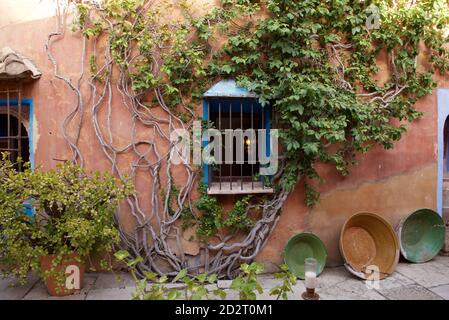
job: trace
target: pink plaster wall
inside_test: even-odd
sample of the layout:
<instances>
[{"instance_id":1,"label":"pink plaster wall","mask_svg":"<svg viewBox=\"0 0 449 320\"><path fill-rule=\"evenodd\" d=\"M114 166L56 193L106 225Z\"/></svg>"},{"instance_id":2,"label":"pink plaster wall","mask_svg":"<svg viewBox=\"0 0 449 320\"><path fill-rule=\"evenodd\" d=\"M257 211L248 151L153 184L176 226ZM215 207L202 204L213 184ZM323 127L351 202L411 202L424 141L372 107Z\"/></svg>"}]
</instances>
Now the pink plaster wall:
<instances>
[{"instance_id":1,"label":"pink plaster wall","mask_svg":"<svg viewBox=\"0 0 449 320\"><path fill-rule=\"evenodd\" d=\"M304 205L303 187L300 183L289 197L282 211L281 217L276 229L257 259L269 263L282 263L282 249L289 237L306 230L315 232L322 238L328 249L329 255L328 264L333 265L342 263L338 250L338 236L345 219L358 211L369 211L379 213L394 224L404 215L415 208L422 207L436 208L437 166L437 99L435 93L418 101L417 108L424 112L424 117L409 126L409 130L402 140L396 143L394 149L388 151L378 148L365 155L359 157L360 165L352 168L350 177L339 177L333 168L319 165L319 170L326 179L326 184L318 186L322 193L322 202L311 210ZM71 159L70 151L63 139L61 130L62 122L73 108L76 97L70 89L52 76L52 66L44 50L44 43L49 32L54 31L56 24L53 18L12 25L4 28L0 34L0 47L9 46L27 56L32 58L43 74L41 79L25 87L25 98L34 98L35 112L35 156L36 164L44 169L52 168L58 163L57 159ZM82 43L81 37L68 31L64 39L53 42L52 49L59 64L59 72L76 81L80 71ZM79 146L85 159L86 167L93 170L110 170L110 164L102 152L100 144L95 137L91 117L91 105L87 102ZM114 131L114 140L117 145L125 145L130 136L130 122L127 109L123 107L120 97L116 94L113 105L112 120ZM136 187L142 200L148 199L152 191L149 176L143 176L138 178ZM435 76L439 83L439 87L449 87L449 79ZM131 156L124 156L119 159L124 168L133 160ZM177 168L175 177L181 181L186 177L182 168ZM132 226L132 218L124 212L122 220L127 226ZM142 201L143 209L150 210L150 201ZM107 110L103 107L100 112L100 118L105 119ZM235 200L228 196L223 205L227 206ZM88 93L87 83L83 85L83 92ZM142 134L151 134L140 127ZM168 146L160 145L163 150Z\"/></svg>"}]
</instances>

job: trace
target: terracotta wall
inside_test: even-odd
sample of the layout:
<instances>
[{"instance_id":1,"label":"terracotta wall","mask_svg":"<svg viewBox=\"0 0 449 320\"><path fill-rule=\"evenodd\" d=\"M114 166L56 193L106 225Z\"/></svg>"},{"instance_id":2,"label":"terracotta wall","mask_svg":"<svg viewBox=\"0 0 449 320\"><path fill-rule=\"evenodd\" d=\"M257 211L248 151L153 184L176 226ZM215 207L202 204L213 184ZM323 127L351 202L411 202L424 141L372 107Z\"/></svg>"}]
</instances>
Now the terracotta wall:
<instances>
[{"instance_id":1,"label":"terracotta wall","mask_svg":"<svg viewBox=\"0 0 449 320\"><path fill-rule=\"evenodd\" d=\"M0 3L0 30L9 25L14 24L26 22L53 16L55 12L57 5L58 0L2 0Z\"/></svg>"},{"instance_id":2,"label":"terracotta wall","mask_svg":"<svg viewBox=\"0 0 449 320\"><path fill-rule=\"evenodd\" d=\"M328 249L329 256L328 263L332 265L341 263L338 247L338 238L340 229L346 218L359 211L366 211L379 213L394 225L404 215L416 208L423 207L436 208L437 166L437 99L435 93L418 102L418 109L424 112L424 117L410 125L409 131L400 142L396 143L394 149L386 151L378 147L360 158L360 165L352 168L350 176L345 178L338 176L332 168L325 166L319 168L326 179L326 184L319 187L322 193L321 202L313 209L306 208L303 199L304 190L300 184L289 197L282 211L281 217L276 229L257 259L269 263L282 263L282 249L289 237L305 230L314 232L323 239ZM35 112L34 131L36 164L45 170L58 164L58 159L71 159L71 154L62 136L62 122L73 108L76 97L70 89L52 76L52 66L46 54L44 46L48 33L54 31L56 26L54 17L5 26L0 33L0 47L9 46L33 59L44 75L41 79L25 87L25 98L34 98ZM82 42L80 36L67 30L64 38L53 42L52 49L59 63L59 72L76 81L80 73ZM100 145L94 134L90 111L91 105L87 102L80 142L80 148L85 158L86 167L95 170L110 170L110 164L101 151ZM122 106L120 97L115 95L112 117L114 132L114 139L117 145L125 144L130 136L130 123L128 111ZM143 176L136 181L140 197L144 200L151 194L150 177ZM449 80L436 77L439 81L439 87L449 87ZM124 156L119 161L126 167L133 158ZM196 246L191 243L185 248L194 255L197 251ZM181 168L177 168L176 177L181 180L185 176ZM131 226L132 219L124 213L122 220ZM107 110L103 108L100 112L100 118L105 119ZM144 209L150 209L149 201L142 201ZM88 94L88 86L84 83L83 90ZM228 197L227 204L233 202L232 197ZM151 134L140 128L144 134Z\"/></svg>"}]
</instances>

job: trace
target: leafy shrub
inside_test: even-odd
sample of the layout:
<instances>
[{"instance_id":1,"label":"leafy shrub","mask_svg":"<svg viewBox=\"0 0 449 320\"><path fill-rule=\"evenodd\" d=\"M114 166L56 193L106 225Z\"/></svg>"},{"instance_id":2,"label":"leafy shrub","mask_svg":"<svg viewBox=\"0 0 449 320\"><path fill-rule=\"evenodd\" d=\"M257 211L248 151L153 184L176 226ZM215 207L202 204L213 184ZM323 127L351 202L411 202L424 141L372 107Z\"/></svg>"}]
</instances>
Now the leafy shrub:
<instances>
[{"instance_id":1,"label":"leafy shrub","mask_svg":"<svg viewBox=\"0 0 449 320\"><path fill-rule=\"evenodd\" d=\"M78 166L67 162L48 172L37 171L33 172L28 165L24 172L17 172L9 161L4 156L0 162L0 227L1 231L0 244L0 263L5 267L4 274L18 277L20 281L24 284L28 271L32 270L41 274L39 258L46 255L56 255L58 260L69 253L76 252L81 260L85 259L91 252L111 252L114 245L118 243L120 239L114 220L114 216L120 200L124 199L132 190L130 185L118 186L116 179L112 175L97 173L89 176ZM23 202L28 202L32 204L35 214L31 216L24 211Z\"/></svg>"},{"instance_id":2,"label":"leafy shrub","mask_svg":"<svg viewBox=\"0 0 449 320\"><path fill-rule=\"evenodd\" d=\"M132 295L132 299L137 300L172 300L177 299L192 300L211 299L218 298L225 299L227 296L226 291L218 288L214 286L218 280L218 276L214 274L203 273L195 276L190 276L187 269L180 270L176 276L170 281L167 276L159 276L153 272L144 272L144 276L140 278L137 276L136 265L144 260L141 257L131 258L129 252L125 250L121 250L115 253L115 257L119 261L125 262L136 284L136 288ZM239 267L242 273L232 281L230 289L238 291L240 300L256 300L257 293L262 294L264 291L258 279L258 275L263 272L264 268L262 264L257 262L249 264L244 263ZM276 300L282 297L284 300L288 299L288 293L293 291L293 286L296 285L296 276L290 272L287 265L283 264L280 272L274 274L274 278L282 280L280 284L272 288L269 292L269 296L276 296ZM178 282L179 286L174 285Z\"/></svg>"},{"instance_id":3,"label":"leafy shrub","mask_svg":"<svg viewBox=\"0 0 449 320\"><path fill-rule=\"evenodd\" d=\"M129 252L122 250L115 253L115 257L120 261L125 261L136 284L136 289L132 296L133 300L172 300L180 298L187 300L197 300L215 298L225 299L226 295L225 291L217 288L210 288L209 285L213 285L217 282L218 278L216 274L211 274L203 273L196 276L188 276L188 269L183 269L172 279L171 283L181 282L179 287L168 287L168 276L159 276L155 273L151 272L145 272L145 276L140 279L137 277L135 267L139 262L142 262L142 258L138 257L134 259L130 258Z\"/></svg>"},{"instance_id":4,"label":"leafy shrub","mask_svg":"<svg viewBox=\"0 0 449 320\"><path fill-rule=\"evenodd\" d=\"M234 289L239 291L239 296L241 300L256 300L257 297L256 292L263 294L263 289L258 280L257 277L258 274L262 273L264 268L262 264L257 262L254 262L249 265L245 263L240 266L240 270L244 273L235 278L232 282L230 288Z\"/></svg>"},{"instance_id":5,"label":"leafy shrub","mask_svg":"<svg viewBox=\"0 0 449 320\"><path fill-rule=\"evenodd\" d=\"M293 292L293 286L297 283L297 279L295 275L290 272L287 265L283 264L282 266L281 264L281 271L274 274L274 278L282 280L282 283L276 286L271 289L269 294L275 296L277 301L281 297L285 300L289 299L288 298L288 294L289 292Z\"/></svg>"}]
</instances>

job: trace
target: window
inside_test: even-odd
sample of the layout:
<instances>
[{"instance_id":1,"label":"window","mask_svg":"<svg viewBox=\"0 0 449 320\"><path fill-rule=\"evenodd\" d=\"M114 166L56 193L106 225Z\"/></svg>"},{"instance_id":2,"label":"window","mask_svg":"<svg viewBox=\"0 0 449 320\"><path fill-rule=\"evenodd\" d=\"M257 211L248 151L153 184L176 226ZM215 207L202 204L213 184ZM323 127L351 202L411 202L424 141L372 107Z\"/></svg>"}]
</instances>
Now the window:
<instances>
[{"instance_id":1,"label":"window","mask_svg":"<svg viewBox=\"0 0 449 320\"><path fill-rule=\"evenodd\" d=\"M17 162L19 156L25 162L30 162L30 153L28 132L27 132L29 113L29 104L24 104L20 98L20 92L17 90L5 90L0 92L0 153L7 152L10 154L9 158L15 165L16 169L20 171L23 170L23 166L21 162Z\"/></svg>"},{"instance_id":2,"label":"window","mask_svg":"<svg viewBox=\"0 0 449 320\"><path fill-rule=\"evenodd\" d=\"M255 193L272 193L274 189L270 188L270 177L260 175L261 165L258 152L269 152L270 147L269 131L271 123L271 108L267 106L262 107L255 96L236 86L233 80L225 80L217 84L205 93L203 104L203 120L207 121L221 135L221 156L216 149L210 154L217 159L222 159L219 163L204 166L205 181L208 194L232 194ZM269 147L260 150L260 145L264 146L264 141L259 141L261 134L265 134L265 145ZM218 136L212 135L206 143L207 144L215 141ZM267 129L263 132L258 129Z\"/></svg>"}]
</instances>

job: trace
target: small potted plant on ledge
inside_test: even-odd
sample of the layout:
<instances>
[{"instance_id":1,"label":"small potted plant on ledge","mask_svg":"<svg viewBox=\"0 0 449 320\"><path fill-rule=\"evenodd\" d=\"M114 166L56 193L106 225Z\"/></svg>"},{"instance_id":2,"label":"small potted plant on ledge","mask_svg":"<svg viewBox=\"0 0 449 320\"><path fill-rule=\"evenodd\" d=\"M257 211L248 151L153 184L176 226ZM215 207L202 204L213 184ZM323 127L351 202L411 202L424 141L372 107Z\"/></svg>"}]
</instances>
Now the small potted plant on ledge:
<instances>
[{"instance_id":1,"label":"small potted plant on ledge","mask_svg":"<svg viewBox=\"0 0 449 320\"><path fill-rule=\"evenodd\" d=\"M45 280L49 294L60 296L72 294L83 286L84 262L92 252L111 252L120 239L119 232L115 226L114 216L120 201L130 194L132 190L130 185L119 185L114 176L104 173L86 174L82 168L69 162L59 165L56 169L44 172L27 169L23 172L17 172L9 161L4 158L0 162L0 263L3 267L3 274L16 276L23 284L30 270L40 275ZM23 210L23 203L31 200L35 212L31 215Z\"/></svg>"}]
</instances>

